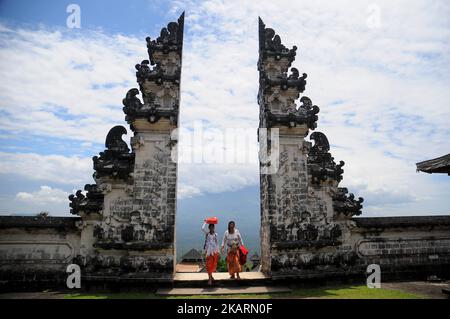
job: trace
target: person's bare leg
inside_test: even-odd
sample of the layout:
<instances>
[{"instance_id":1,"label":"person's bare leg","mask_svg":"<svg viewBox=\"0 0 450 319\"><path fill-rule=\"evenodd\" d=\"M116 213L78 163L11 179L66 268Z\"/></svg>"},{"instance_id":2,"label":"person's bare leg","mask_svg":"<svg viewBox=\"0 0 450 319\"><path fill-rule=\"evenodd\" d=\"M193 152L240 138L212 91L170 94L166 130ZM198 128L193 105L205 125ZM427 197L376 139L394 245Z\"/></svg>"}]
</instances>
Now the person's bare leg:
<instances>
[{"instance_id":1,"label":"person's bare leg","mask_svg":"<svg viewBox=\"0 0 450 319\"><path fill-rule=\"evenodd\" d=\"M213 271L211 274L211 280L214 281L215 281L214 277L213 276L213 272L215 272L217 271L217 268L218 258L215 262L215 266Z\"/></svg>"},{"instance_id":2,"label":"person's bare leg","mask_svg":"<svg viewBox=\"0 0 450 319\"><path fill-rule=\"evenodd\" d=\"M230 276L230 279L234 279L234 273L229 272Z\"/></svg>"},{"instance_id":3,"label":"person's bare leg","mask_svg":"<svg viewBox=\"0 0 450 319\"><path fill-rule=\"evenodd\" d=\"M208 283L208 285L212 285L212 281L213 277L212 279L212 274L208 273L209 278Z\"/></svg>"},{"instance_id":4,"label":"person's bare leg","mask_svg":"<svg viewBox=\"0 0 450 319\"><path fill-rule=\"evenodd\" d=\"M237 280L240 280L241 279L239 273L239 272L236 273L237 277Z\"/></svg>"}]
</instances>

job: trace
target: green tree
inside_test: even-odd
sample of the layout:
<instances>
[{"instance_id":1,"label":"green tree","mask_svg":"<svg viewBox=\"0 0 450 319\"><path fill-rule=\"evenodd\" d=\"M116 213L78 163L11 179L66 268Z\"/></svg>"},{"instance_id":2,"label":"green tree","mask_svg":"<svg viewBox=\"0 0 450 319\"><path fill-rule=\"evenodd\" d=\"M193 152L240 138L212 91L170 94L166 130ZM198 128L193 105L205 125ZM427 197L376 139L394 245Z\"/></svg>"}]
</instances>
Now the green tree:
<instances>
[{"instance_id":1,"label":"green tree","mask_svg":"<svg viewBox=\"0 0 450 319\"><path fill-rule=\"evenodd\" d=\"M220 256L219 255L219 259L217 267L217 272L226 272L228 271L225 258L223 258Z\"/></svg>"},{"instance_id":2,"label":"green tree","mask_svg":"<svg viewBox=\"0 0 450 319\"><path fill-rule=\"evenodd\" d=\"M50 213L47 211L42 211L37 214L36 215L36 216L45 218L49 216Z\"/></svg>"}]
</instances>

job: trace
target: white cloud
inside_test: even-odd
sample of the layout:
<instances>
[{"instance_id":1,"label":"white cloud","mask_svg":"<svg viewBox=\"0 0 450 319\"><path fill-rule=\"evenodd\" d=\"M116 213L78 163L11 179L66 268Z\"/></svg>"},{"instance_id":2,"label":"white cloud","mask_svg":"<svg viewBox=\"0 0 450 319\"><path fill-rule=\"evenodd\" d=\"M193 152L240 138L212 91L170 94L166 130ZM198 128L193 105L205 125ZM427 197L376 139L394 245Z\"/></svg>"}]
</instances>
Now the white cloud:
<instances>
[{"instance_id":1,"label":"white cloud","mask_svg":"<svg viewBox=\"0 0 450 319\"><path fill-rule=\"evenodd\" d=\"M34 180L40 180L64 184L73 186L82 185L93 182L92 177L92 158L83 158L75 156L49 155L42 155L34 153L12 153L0 152L0 174L16 174Z\"/></svg>"},{"instance_id":2,"label":"white cloud","mask_svg":"<svg viewBox=\"0 0 450 319\"><path fill-rule=\"evenodd\" d=\"M182 184L183 183L178 183L177 188L177 198L179 199L183 199L190 198L201 195L202 194L200 190L194 186Z\"/></svg>"},{"instance_id":3,"label":"white cloud","mask_svg":"<svg viewBox=\"0 0 450 319\"><path fill-rule=\"evenodd\" d=\"M298 45L297 56L293 66L308 74L306 94L321 108L317 130L326 133L332 145L331 151L335 159L346 161L343 185L358 196L366 197L365 212L376 214L430 212L448 213L450 181L415 172L415 162L446 154L450 148L450 132L448 128L450 94L448 90L448 76L450 70L448 17L450 6L445 2L400 2L376 1L380 9L381 29L367 28L368 6L373 2L285 1L260 1L256 2L226 1L192 1L187 16L188 31L184 53L181 119L182 125L191 126L199 118L207 118L211 126L225 128L231 126L258 127L258 108L256 101L258 85L256 65L258 52L257 15L261 16L268 27L274 28L286 46ZM175 3L174 10L186 6L184 2ZM219 180L228 180L218 175Z\"/></svg>"},{"instance_id":4,"label":"white cloud","mask_svg":"<svg viewBox=\"0 0 450 319\"><path fill-rule=\"evenodd\" d=\"M30 202L35 204L42 205L54 203L68 203L68 199L69 193L59 189L55 189L48 186L40 186L40 189L37 191L29 193L27 192L20 192L16 194L16 198L23 201Z\"/></svg>"},{"instance_id":5,"label":"white cloud","mask_svg":"<svg viewBox=\"0 0 450 319\"><path fill-rule=\"evenodd\" d=\"M448 127L450 92L448 88L450 69L450 28L448 21L450 6L446 1L375 1L380 9L381 28L367 28L368 6L373 1L256 1L173 1L172 12L186 8L186 30L182 74L181 127L192 128L196 120L207 120L208 129L236 127L255 129L255 144L259 110L256 100L258 85L257 60L258 56L257 17L261 16L268 27L273 27L287 46L298 45L297 56L293 66L308 74L306 94L321 108L317 130L326 133L330 141L333 157L346 162L343 185L358 196L366 197L365 214L385 214L389 211L402 212L449 212L450 182L446 176L432 176L415 172L415 162L446 154L450 148L450 132ZM67 37L66 33L43 30L9 29L0 25L0 77L0 110L8 115L0 117L0 128L13 134L27 133L78 140L87 148L93 143L102 143L111 125L123 124L122 99L129 88L136 87L133 65L147 57L144 39L124 36L107 36L98 32L87 32L75 37ZM92 182L91 159L74 156L0 153L0 173L13 171L34 179L46 179L57 182L70 181L77 186ZM257 165L199 165L179 164L179 198L183 198L238 189L259 183ZM36 171L36 163L43 168Z\"/></svg>"},{"instance_id":6,"label":"white cloud","mask_svg":"<svg viewBox=\"0 0 450 319\"><path fill-rule=\"evenodd\" d=\"M140 39L118 35L112 37L95 31L87 31L74 37L67 30L57 31L0 28L0 78L0 111L4 113L0 119L0 128L10 134L33 134L91 142L98 142L103 140L111 126L124 123L122 99L129 88L136 87L134 72L134 65L146 56L145 38Z\"/></svg>"},{"instance_id":7,"label":"white cloud","mask_svg":"<svg viewBox=\"0 0 450 319\"><path fill-rule=\"evenodd\" d=\"M218 193L230 191L235 191L247 186L257 185L259 182L258 165L240 164L190 164L188 165L180 165L178 174L180 186L179 185L178 191L182 190L182 194L189 191L183 191L184 185L188 185L197 191L190 191L191 194L196 195L208 193Z\"/></svg>"}]
</instances>

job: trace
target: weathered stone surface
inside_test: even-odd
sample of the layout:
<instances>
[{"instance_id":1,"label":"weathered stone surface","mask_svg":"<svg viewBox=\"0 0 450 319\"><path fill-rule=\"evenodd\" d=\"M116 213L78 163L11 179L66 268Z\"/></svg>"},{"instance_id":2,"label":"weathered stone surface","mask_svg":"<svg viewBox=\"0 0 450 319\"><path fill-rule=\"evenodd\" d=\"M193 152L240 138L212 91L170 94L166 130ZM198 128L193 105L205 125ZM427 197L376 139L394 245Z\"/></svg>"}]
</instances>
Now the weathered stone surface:
<instances>
[{"instance_id":1,"label":"weathered stone surface","mask_svg":"<svg viewBox=\"0 0 450 319\"><path fill-rule=\"evenodd\" d=\"M433 215L429 216L406 216L384 217L362 217L354 218L353 220L356 224L356 226L365 229L376 228L374 229L385 228L393 228L391 229L399 228L404 229L411 228L420 228L427 227L431 229L436 228L442 227L446 227L450 226L450 216L446 215L438 216L440 215Z\"/></svg>"},{"instance_id":2,"label":"weathered stone surface","mask_svg":"<svg viewBox=\"0 0 450 319\"><path fill-rule=\"evenodd\" d=\"M308 155L308 172L311 177L312 184L320 185L321 182L333 179L339 182L342 180L344 162L342 161L338 164L335 163L333 158L329 152L330 148L328 140L324 134L320 132L315 132L311 134L310 139L314 140L315 144L310 148Z\"/></svg>"},{"instance_id":3,"label":"weathered stone surface","mask_svg":"<svg viewBox=\"0 0 450 319\"><path fill-rule=\"evenodd\" d=\"M260 17L259 19L259 48L260 60L268 60L273 57L276 60L286 59L289 63L288 68L293 61L294 61L296 53L297 47L295 46L291 49L287 49L281 42L280 36L276 34L274 30L270 28L266 28L264 23Z\"/></svg>"},{"instance_id":4,"label":"weathered stone surface","mask_svg":"<svg viewBox=\"0 0 450 319\"><path fill-rule=\"evenodd\" d=\"M450 216L405 216L401 217L354 218L355 226L351 231L350 244L354 247L359 259L358 263L363 267L371 263L379 264L383 275L393 277L400 277L425 278L430 275L437 275L445 278L450 275Z\"/></svg>"},{"instance_id":5,"label":"weathered stone surface","mask_svg":"<svg viewBox=\"0 0 450 319\"><path fill-rule=\"evenodd\" d=\"M274 30L266 27L260 18L259 20L259 56L258 65L260 86L258 96L258 102L260 106L260 127L271 128L269 127L283 126L294 127L298 125L306 125L309 129L314 129L318 118L316 114L319 113L319 109L308 97L304 96L300 99L301 104L297 105L295 101L299 98L299 94L305 90L307 74L300 76L297 68L290 68L290 74L288 74L291 64L295 58L297 47L294 46L293 49L288 49L282 44L279 36L275 34Z\"/></svg>"},{"instance_id":6,"label":"weathered stone surface","mask_svg":"<svg viewBox=\"0 0 450 319\"><path fill-rule=\"evenodd\" d=\"M104 195L99 189L96 184L86 184L84 188L86 192L86 197L81 190L78 190L75 195L69 195L69 199L71 203L69 205L71 214L78 215L82 212L86 214L93 213L99 213L103 207Z\"/></svg>"},{"instance_id":7,"label":"weathered stone surface","mask_svg":"<svg viewBox=\"0 0 450 319\"><path fill-rule=\"evenodd\" d=\"M131 89L123 100L125 117L135 135L131 139L131 151L121 137L127 130L121 126L113 127L106 138L106 150L94 158L95 184L86 184L84 195L81 190L69 196L71 213L81 217L77 218L0 216L0 281L11 283L12 288L18 282L31 284L39 281L65 283L67 265L73 262L81 266L83 282L91 280L98 282L157 282L172 281L174 274L176 194L177 166L172 157L177 143L171 136L171 130L177 127L184 15L178 21L169 23L156 40L147 39L149 58L136 65L139 89ZM261 163L260 187L261 219L261 264L264 278L280 279L293 278L315 278L355 276L361 279L365 277L367 264L380 264L383 278L390 275L415 277L431 275L450 276L450 216L438 216L367 218L351 218L362 213L362 198L357 199L343 187L338 187L343 175L343 162L336 164L331 154L328 140L323 133L315 132L310 137L315 144L303 140L316 127L318 107L313 105L309 98L300 95L305 90L306 74L300 75L296 68L290 68L295 58L297 48L287 49L272 29L267 29L260 19L259 61L260 85L258 100L260 108L260 128L267 128L270 132L265 136L258 134L261 145L276 144L269 133L279 131L279 157L269 164ZM269 173L264 169L276 165L279 170ZM296 102L300 97L301 106L297 107ZM142 102L136 95L142 94Z\"/></svg>"},{"instance_id":8,"label":"weathered stone surface","mask_svg":"<svg viewBox=\"0 0 450 319\"><path fill-rule=\"evenodd\" d=\"M332 197L333 201L333 207L335 212L343 214L347 216L357 216L362 214L362 208L363 198L359 197L358 201L354 199L354 195L352 193L348 194L347 188L338 188L335 193Z\"/></svg>"},{"instance_id":9,"label":"weathered stone surface","mask_svg":"<svg viewBox=\"0 0 450 319\"><path fill-rule=\"evenodd\" d=\"M281 44L280 38L260 20L260 43L258 67L260 74L260 86L258 100L260 107L260 128L279 129L279 149L278 170L274 173L261 176L261 227L262 270L276 277L283 274L300 275L300 271L306 269L318 271L324 267L333 267L335 272L340 264L354 263L354 252L345 245L350 236L351 216L360 212L362 200L354 202L353 195L345 197L337 186L342 179L344 162L336 164L330 153L329 143L324 133L314 132L310 138L315 141L314 146L304 140L309 131L316 128L317 114L320 108L313 106L310 99L304 96L300 98L301 106L297 107L295 102L305 90L306 74L300 77L297 68L291 68L291 76L287 72L295 58L296 48L289 50ZM270 141L259 141L269 144Z\"/></svg>"},{"instance_id":10,"label":"weathered stone surface","mask_svg":"<svg viewBox=\"0 0 450 319\"><path fill-rule=\"evenodd\" d=\"M130 125L131 129L135 132L135 127L133 123L140 118L146 119L151 123L156 123L162 118L170 120L171 124L176 126L178 121L179 105L179 89L181 74L182 50L183 45L184 13L180 17L177 22L170 22L167 27L162 29L160 35L157 39L153 40L149 37L146 38L149 56L149 60L144 60L135 66L137 71L136 75L139 86L139 90L135 88L129 90L123 101L124 106L123 110L126 115L126 120ZM142 103L137 96L140 90L142 97Z\"/></svg>"},{"instance_id":11,"label":"weathered stone surface","mask_svg":"<svg viewBox=\"0 0 450 319\"><path fill-rule=\"evenodd\" d=\"M90 276L119 273L123 274L138 273L143 276L170 279L174 268L174 254L177 165L171 156L177 143L171 137L171 131L177 127L178 117L184 13L178 21L169 23L168 27L161 30L161 35L156 40L146 39L150 60L144 60L136 66L136 73L139 89L134 88L128 91L123 101L126 119L134 133L131 140L132 152L120 137L127 132L123 126L116 126L110 132L106 140L107 150L94 159L96 185L89 188L93 192L100 192L103 197L97 196L96 206L89 198L90 192L85 196L79 191L76 197L71 194L72 210L83 217L80 254L77 259ZM88 216L90 211L96 211L96 215ZM142 103L138 96L140 92L142 96Z\"/></svg>"},{"instance_id":12,"label":"weathered stone surface","mask_svg":"<svg viewBox=\"0 0 450 319\"><path fill-rule=\"evenodd\" d=\"M77 223L82 220L78 217L74 217L70 218L66 217L40 216L0 216L0 229L13 228L51 228L65 230L77 229Z\"/></svg>"},{"instance_id":13,"label":"weathered stone surface","mask_svg":"<svg viewBox=\"0 0 450 319\"><path fill-rule=\"evenodd\" d=\"M263 173L260 178L261 214L261 254L262 270L274 279L299 278L314 278L355 276L361 278L366 277L366 267L370 264L380 264L383 277L423 276L433 274L450 276L450 216L371 218L351 218L362 213L363 198L357 198L344 187L337 187L342 179L344 161L336 163L330 152L330 146L327 138L322 132L313 132L310 137L314 144L303 141L309 131L316 128L318 108L313 106L309 98L301 97L306 108L296 108L295 101L305 89L306 74L299 78L297 69L292 68L292 78L286 75L295 57L296 48L289 50L281 44L280 39L271 28L267 30L260 19L260 45L258 67L260 74L260 88L258 98L260 109L260 128L279 129L279 148L278 171L270 174ZM269 145L274 141L260 139L260 144ZM301 116L293 116L296 109L303 112ZM268 165L260 163L261 172Z\"/></svg>"},{"instance_id":14,"label":"weathered stone surface","mask_svg":"<svg viewBox=\"0 0 450 319\"><path fill-rule=\"evenodd\" d=\"M106 139L105 145L107 149L99 154L101 156L94 156L93 159L95 173L94 174L94 179L100 179L103 177L108 177L116 179L128 180L129 179L134 167L134 161L135 153L128 153L130 151L126 143L122 140L121 136L127 133L125 127L121 126L114 126L109 132Z\"/></svg>"},{"instance_id":15,"label":"weathered stone surface","mask_svg":"<svg viewBox=\"0 0 450 319\"><path fill-rule=\"evenodd\" d=\"M10 288L26 285L31 287L39 281L54 282L59 281L63 283L67 275L66 268L79 252L80 238L80 230L78 226L82 219L75 217L7 216L0 216L0 280Z\"/></svg>"}]
</instances>

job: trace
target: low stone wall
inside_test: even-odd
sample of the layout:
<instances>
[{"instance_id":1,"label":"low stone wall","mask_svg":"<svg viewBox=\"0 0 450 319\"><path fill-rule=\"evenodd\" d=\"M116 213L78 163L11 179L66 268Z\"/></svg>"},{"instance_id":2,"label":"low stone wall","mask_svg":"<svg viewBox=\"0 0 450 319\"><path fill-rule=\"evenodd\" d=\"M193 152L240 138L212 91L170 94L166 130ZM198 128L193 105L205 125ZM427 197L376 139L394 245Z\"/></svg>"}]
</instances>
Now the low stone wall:
<instances>
[{"instance_id":1,"label":"low stone wall","mask_svg":"<svg viewBox=\"0 0 450 319\"><path fill-rule=\"evenodd\" d=\"M80 231L77 227L77 222L82 220L80 218L64 217L11 216L0 216L0 280L3 284L31 286L38 282L64 283L67 276L66 268L79 253L80 237Z\"/></svg>"},{"instance_id":2,"label":"low stone wall","mask_svg":"<svg viewBox=\"0 0 450 319\"><path fill-rule=\"evenodd\" d=\"M442 278L450 278L450 216L406 216L404 217L388 217L354 218L350 221L349 232L348 236L343 236L342 241L333 246L328 245L320 246L318 241L287 243L276 245L271 246L272 258L271 267L273 271L269 273L274 281L290 280L311 281L334 279L338 280L355 279L363 282L367 277L367 266L371 264L380 265L382 280L411 279L420 279L425 280L428 276L435 275Z\"/></svg>"},{"instance_id":3,"label":"low stone wall","mask_svg":"<svg viewBox=\"0 0 450 319\"><path fill-rule=\"evenodd\" d=\"M297 247L297 252L312 258L304 268L296 265L287 273L273 274L273 280L293 279L306 280L318 280L333 277L341 280L350 277L363 280L366 276L365 270L369 264L377 264L381 266L382 281L389 279L424 279L428 276L435 275L445 278L450 278L450 216L411 216L407 217L388 217L354 218L350 235L341 246L335 247L339 253L328 247L314 249ZM44 217L0 216L0 283L7 283L8 288L32 287L38 284L46 286L57 284L63 285L67 276L66 269L67 265L76 261L80 253L80 229L76 226L82 219L69 217ZM323 266L320 260L321 256L329 258L336 256L343 258L336 258L336 262ZM156 279L142 277L138 280L129 278L134 286L141 281L152 282ZM286 259L292 251L282 252ZM343 256L350 256L347 260Z\"/></svg>"},{"instance_id":4,"label":"low stone wall","mask_svg":"<svg viewBox=\"0 0 450 319\"><path fill-rule=\"evenodd\" d=\"M450 277L450 216L407 216L399 217L354 218L356 225L351 232L351 243L359 259L358 265L365 266L369 264L379 264L381 268L381 274L389 277L414 278L424 278L430 275L436 275L446 277Z\"/></svg>"}]
</instances>

